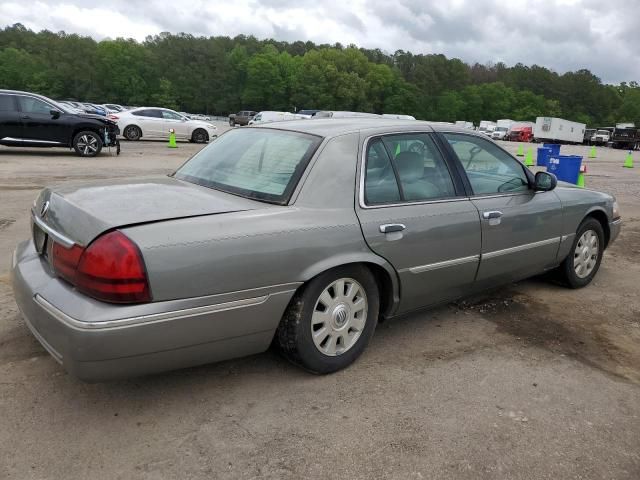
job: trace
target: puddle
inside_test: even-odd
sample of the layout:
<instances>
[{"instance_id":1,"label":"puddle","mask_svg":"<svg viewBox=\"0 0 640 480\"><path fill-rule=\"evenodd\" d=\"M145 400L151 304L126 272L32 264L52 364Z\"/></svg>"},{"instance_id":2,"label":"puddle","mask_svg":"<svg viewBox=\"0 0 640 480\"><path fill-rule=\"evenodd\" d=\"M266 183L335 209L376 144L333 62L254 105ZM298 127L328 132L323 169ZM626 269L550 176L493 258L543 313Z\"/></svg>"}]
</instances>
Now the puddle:
<instances>
[{"instance_id":1,"label":"puddle","mask_svg":"<svg viewBox=\"0 0 640 480\"><path fill-rule=\"evenodd\" d=\"M471 298L454 305L461 310L473 310L497 325L498 332L507 334L527 345L543 348L552 352L574 358L582 363L620 378L640 383L640 342L629 341L629 332L608 321L611 319L595 312L586 318L584 313L576 311L561 298L550 296L549 303L540 301L531 296L515 291L513 287L508 287L502 290Z\"/></svg>"}]
</instances>

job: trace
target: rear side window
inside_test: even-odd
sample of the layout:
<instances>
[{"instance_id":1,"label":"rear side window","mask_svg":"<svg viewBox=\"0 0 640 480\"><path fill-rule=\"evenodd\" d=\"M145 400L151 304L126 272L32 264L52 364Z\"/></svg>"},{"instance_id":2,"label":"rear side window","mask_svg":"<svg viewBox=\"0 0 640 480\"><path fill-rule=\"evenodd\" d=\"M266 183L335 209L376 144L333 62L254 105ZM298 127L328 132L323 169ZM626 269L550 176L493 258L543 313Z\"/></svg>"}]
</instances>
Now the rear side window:
<instances>
[{"instance_id":1,"label":"rear side window","mask_svg":"<svg viewBox=\"0 0 640 480\"><path fill-rule=\"evenodd\" d=\"M17 111L16 105L15 102L15 97L11 95L0 95L0 111L8 111L13 112Z\"/></svg>"},{"instance_id":2,"label":"rear side window","mask_svg":"<svg viewBox=\"0 0 640 480\"><path fill-rule=\"evenodd\" d=\"M162 114L160 110L152 109L143 109L145 110L141 110L134 112L132 112L133 115L147 117L158 118L162 118Z\"/></svg>"},{"instance_id":3,"label":"rear side window","mask_svg":"<svg viewBox=\"0 0 640 480\"><path fill-rule=\"evenodd\" d=\"M456 196L455 188L448 167L430 135L426 133L408 133L380 137L370 143L367 152L367 162L365 176L365 203L372 205L390 203L401 201L410 202L443 199Z\"/></svg>"}]
</instances>

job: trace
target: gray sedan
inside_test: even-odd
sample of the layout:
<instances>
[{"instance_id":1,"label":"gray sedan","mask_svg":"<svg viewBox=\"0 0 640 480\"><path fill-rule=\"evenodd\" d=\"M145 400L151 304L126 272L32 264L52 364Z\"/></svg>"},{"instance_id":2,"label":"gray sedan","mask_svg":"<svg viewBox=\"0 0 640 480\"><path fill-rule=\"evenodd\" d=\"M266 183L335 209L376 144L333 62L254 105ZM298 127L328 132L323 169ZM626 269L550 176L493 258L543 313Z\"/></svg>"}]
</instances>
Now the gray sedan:
<instances>
[{"instance_id":1,"label":"gray sedan","mask_svg":"<svg viewBox=\"0 0 640 480\"><path fill-rule=\"evenodd\" d=\"M618 236L621 221L616 202L610 195L559 183L546 172L533 173L485 136L450 126L398 120L355 118L286 122L230 131L196 154L171 176L66 185L42 190L32 209L32 238L20 244L14 253L12 273L15 298L29 328L50 354L71 373L84 380L100 380L158 372L262 352L274 342L289 360L314 373L329 373L350 365L363 352L381 318L387 319L551 270L570 288L584 287L596 276L605 248Z\"/></svg>"}]
</instances>

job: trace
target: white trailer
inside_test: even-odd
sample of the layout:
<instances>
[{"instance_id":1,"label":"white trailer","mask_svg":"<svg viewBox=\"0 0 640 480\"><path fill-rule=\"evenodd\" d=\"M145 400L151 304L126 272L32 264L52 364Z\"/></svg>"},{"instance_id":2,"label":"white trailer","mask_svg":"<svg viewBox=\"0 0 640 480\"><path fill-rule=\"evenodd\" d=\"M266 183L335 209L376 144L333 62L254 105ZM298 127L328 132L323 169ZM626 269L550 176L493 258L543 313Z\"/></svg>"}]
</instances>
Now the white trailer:
<instances>
[{"instance_id":1,"label":"white trailer","mask_svg":"<svg viewBox=\"0 0 640 480\"><path fill-rule=\"evenodd\" d=\"M584 139L584 133L586 128L586 124L574 122L559 118L549 117L537 117L534 129L534 141L539 142L571 144L581 144Z\"/></svg>"},{"instance_id":2,"label":"white trailer","mask_svg":"<svg viewBox=\"0 0 640 480\"><path fill-rule=\"evenodd\" d=\"M456 120L455 125L462 128L470 129L473 129L474 127L473 122L463 121L457 121Z\"/></svg>"},{"instance_id":3,"label":"white trailer","mask_svg":"<svg viewBox=\"0 0 640 480\"><path fill-rule=\"evenodd\" d=\"M508 130L510 129L515 122L514 120L508 119L501 119L497 120L497 127L500 127L505 128Z\"/></svg>"}]
</instances>

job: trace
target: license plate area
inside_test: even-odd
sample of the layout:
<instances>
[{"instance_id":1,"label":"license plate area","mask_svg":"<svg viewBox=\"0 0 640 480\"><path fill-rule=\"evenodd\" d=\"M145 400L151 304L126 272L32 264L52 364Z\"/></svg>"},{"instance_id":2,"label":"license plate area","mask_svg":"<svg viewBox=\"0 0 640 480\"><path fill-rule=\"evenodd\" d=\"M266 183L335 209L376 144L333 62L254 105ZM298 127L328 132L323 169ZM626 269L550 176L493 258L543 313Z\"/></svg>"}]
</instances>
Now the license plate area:
<instances>
[{"instance_id":1,"label":"license plate area","mask_svg":"<svg viewBox=\"0 0 640 480\"><path fill-rule=\"evenodd\" d=\"M36 250L40 256L45 253L47 243L47 239L48 235L37 225L33 222L32 227L33 240Z\"/></svg>"}]
</instances>

